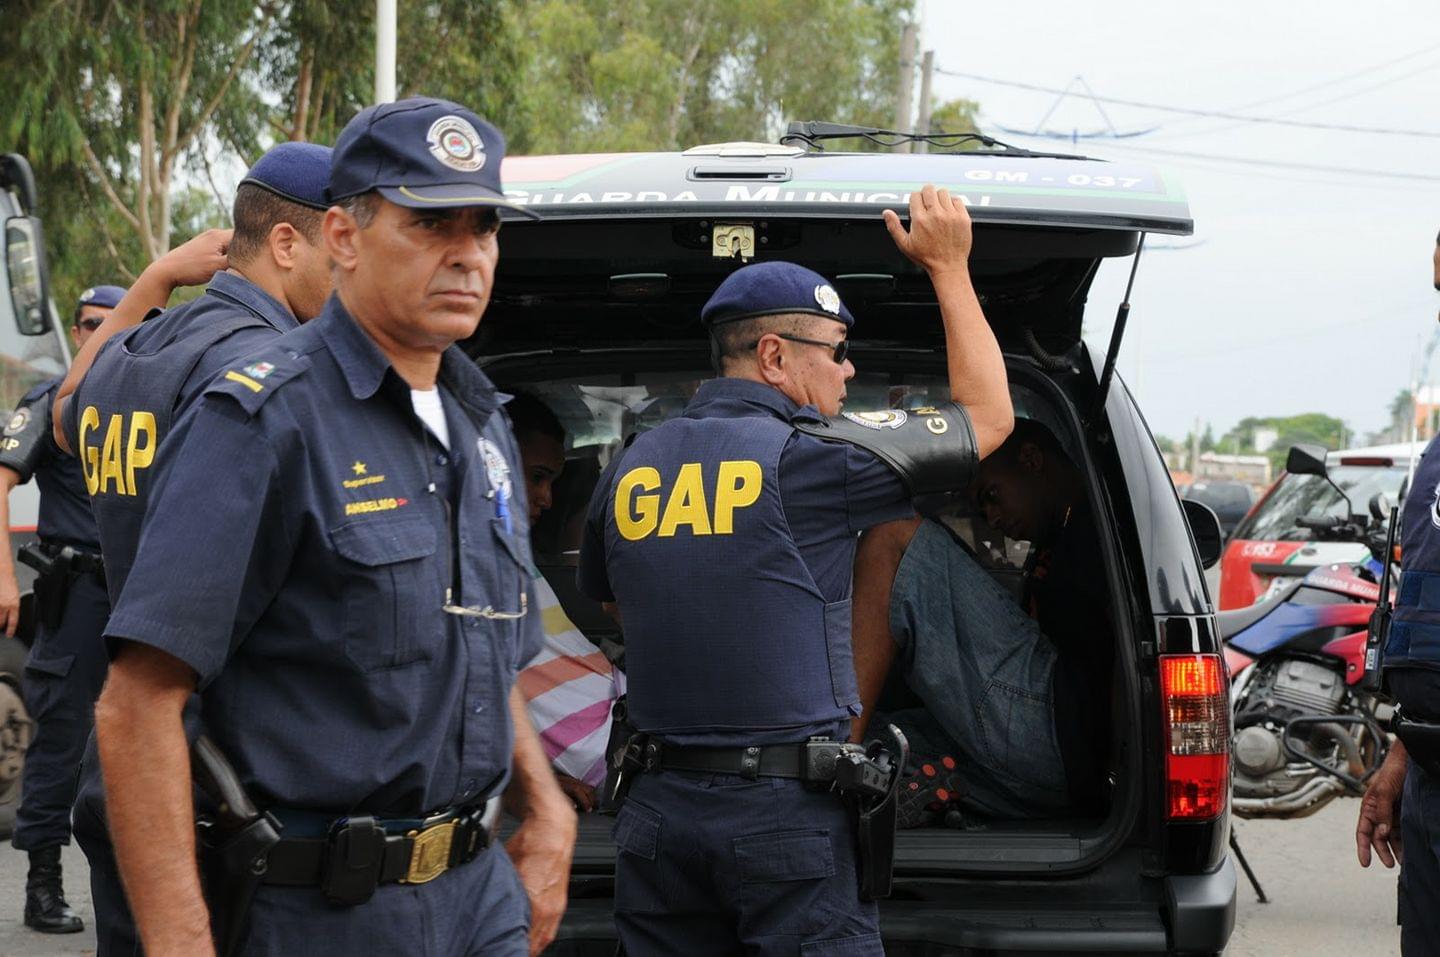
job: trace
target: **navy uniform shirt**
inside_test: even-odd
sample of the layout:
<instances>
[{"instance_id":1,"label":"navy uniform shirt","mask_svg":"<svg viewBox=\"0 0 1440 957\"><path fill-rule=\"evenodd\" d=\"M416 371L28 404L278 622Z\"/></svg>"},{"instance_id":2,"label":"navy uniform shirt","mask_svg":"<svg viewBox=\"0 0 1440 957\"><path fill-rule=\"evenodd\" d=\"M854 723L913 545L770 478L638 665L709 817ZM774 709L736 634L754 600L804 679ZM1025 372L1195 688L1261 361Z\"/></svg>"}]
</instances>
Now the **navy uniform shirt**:
<instances>
[{"instance_id":1,"label":"navy uniform shirt","mask_svg":"<svg viewBox=\"0 0 1440 957\"><path fill-rule=\"evenodd\" d=\"M517 672L539 649L542 637L517 449L494 386L457 347L445 351L438 380L451 437L447 452L414 414L410 389L333 296L322 315L223 373L176 425L160 464L136 563L106 635L157 646L197 672L205 725L260 805L403 816L488 797L506 782L513 746L507 698ZM488 617L445 613L447 590L454 605L487 610Z\"/></svg>"},{"instance_id":2,"label":"navy uniform shirt","mask_svg":"<svg viewBox=\"0 0 1440 957\"><path fill-rule=\"evenodd\" d=\"M218 373L299 324L283 304L241 275L225 272L216 274L202 296L153 317L107 342L64 409L64 427L68 439L87 475L107 567L107 583L113 601L117 601L133 561L159 446L176 417ZM159 434L147 434L135 417L142 412L149 416L150 429ZM84 413L90 420L84 435L79 433Z\"/></svg>"},{"instance_id":3,"label":"navy uniform shirt","mask_svg":"<svg viewBox=\"0 0 1440 957\"><path fill-rule=\"evenodd\" d=\"M79 460L63 453L54 441L51 414L54 395L62 379L56 378L37 385L24 396L0 436L0 464L16 471L22 485L34 476L40 491L37 535L43 541L77 546L93 552L99 552L98 535Z\"/></svg>"},{"instance_id":4,"label":"navy uniform shirt","mask_svg":"<svg viewBox=\"0 0 1440 957\"><path fill-rule=\"evenodd\" d=\"M786 441L779 458L778 479L785 523L813 582L826 603L849 599L857 533L872 526L914 515L910 497L896 473L869 452L846 443L828 442L796 431ZM737 378L719 378L703 383L683 414L690 419L768 417L788 422L803 416L821 418L813 407L801 407L769 385ZM583 592L600 601L616 600L607 569L606 525L612 521L614 475L625 457L618 454L600 481L590 509L580 555L579 584ZM745 741L764 744L801 740L809 734L842 734L846 728L843 722L819 726L747 733ZM734 744L734 734L689 731L664 734L667 740L700 745ZM707 604L697 597L695 606L699 614L745 605L747 595L734 593ZM697 596L704 594L703 569L688 570ZM776 635L783 633L785 622L774 622ZM724 684L717 675L715 688Z\"/></svg>"}]
</instances>

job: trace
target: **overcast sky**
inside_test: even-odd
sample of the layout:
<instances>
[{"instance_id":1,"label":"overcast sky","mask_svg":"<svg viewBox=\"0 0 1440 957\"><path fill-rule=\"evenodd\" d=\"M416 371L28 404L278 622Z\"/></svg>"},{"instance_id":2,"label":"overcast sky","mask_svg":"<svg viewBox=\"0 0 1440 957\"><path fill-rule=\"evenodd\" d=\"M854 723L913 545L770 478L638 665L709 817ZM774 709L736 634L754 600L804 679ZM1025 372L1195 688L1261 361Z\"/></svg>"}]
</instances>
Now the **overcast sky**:
<instances>
[{"instance_id":1,"label":"overcast sky","mask_svg":"<svg viewBox=\"0 0 1440 957\"><path fill-rule=\"evenodd\" d=\"M1150 163L1179 174L1197 227L1194 238L1159 237L1141 262L1120 369L1155 432L1182 438L1197 417L1214 425L1217 437L1241 418L1320 411L1342 418L1356 434L1383 428L1391 399L1411 381L1415 355L1436 331L1440 296L1432 287L1430 259L1440 221L1440 11L1435 2L1213 0L1203 4L1129 0L1099 2L927 0L921 47L935 50L939 67L1060 89L1081 75L1098 96L1305 121L1433 131L1433 138L1326 131L1197 118L1108 103L1102 108L1121 133L1156 128L1142 137L1082 140L1076 151L1103 158ZM1032 131L1057 100L1054 95L937 74L936 100L965 96L979 101L984 130L1017 145L1069 151L1070 144L1001 133L998 126ZM1090 347L1103 351L1123 287L1125 263L1109 262L1094 286L1086 319ZM1045 128L1091 132L1108 128L1091 101L1072 96L1056 107ZM1226 161L1215 157L1353 170L1340 172ZM1440 379L1440 355L1428 378Z\"/></svg>"}]
</instances>

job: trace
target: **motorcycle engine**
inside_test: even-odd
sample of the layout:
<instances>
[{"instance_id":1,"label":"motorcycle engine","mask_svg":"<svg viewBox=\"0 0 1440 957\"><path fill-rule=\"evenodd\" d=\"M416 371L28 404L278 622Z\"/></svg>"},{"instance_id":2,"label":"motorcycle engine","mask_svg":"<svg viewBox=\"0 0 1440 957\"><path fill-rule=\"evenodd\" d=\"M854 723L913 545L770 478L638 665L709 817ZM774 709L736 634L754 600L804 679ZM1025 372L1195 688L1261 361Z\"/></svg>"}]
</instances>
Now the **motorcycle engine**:
<instances>
[{"instance_id":1,"label":"motorcycle engine","mask_svg":"<svg viewBox=\"0 0 1440 957\"><path fill-rule=\"evenodd\" d=\"M1235 778L1234 789L1237 797L1266 798L1289 794L1304 785L1319 772L1313 766L1288 758L1282 743L1282 735L1287 721L1302 715L1333 715L1338 713L1346 691L1344 677L1335 669L1316 662L1295 659L1260 662L1236 708L1236 729L1233 744ZM1335 756L1331 741L1322 735L1311 743L1313 756L1323 761Z\"/></svg>"}]
</instances>

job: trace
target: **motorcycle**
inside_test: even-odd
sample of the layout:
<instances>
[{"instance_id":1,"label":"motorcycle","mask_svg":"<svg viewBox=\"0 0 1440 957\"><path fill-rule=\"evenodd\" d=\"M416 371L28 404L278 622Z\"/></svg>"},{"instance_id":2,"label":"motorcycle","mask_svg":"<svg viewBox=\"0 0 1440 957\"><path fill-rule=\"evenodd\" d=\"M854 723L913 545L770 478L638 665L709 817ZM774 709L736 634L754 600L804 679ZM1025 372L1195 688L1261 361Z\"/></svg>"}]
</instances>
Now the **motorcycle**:
<instances>
[{"instance_id":1,"label":"motorcycle","mask_svg":"<svg viewBox=\"0 0 1440 957\"><path fill-rule=\"evenodd\" d=\"M1297 818L1312 815L1338 796L1363 794L1367 780L1384 760L1389 740L1381 719L1389 720L1383 700L1363 686L1368 625L1382 594L1381 580L1389 563L1392 576L1397 572L1387 531L1391 512L1382 495L1370 500L1368 518L1347 507L1347 517L1299 517L1297 524L1311 531L1315 540L1364 543L1371 554L1362 562L1315 567L1297 578L1278 579L1265 598L1248 608L1218 613L1217 619L1231 680L1233 779L1233 810L1241 818ZM1287 470L1326 477L1323 449L1292 448ZM1349 498L1335 485L1349 507Z\"/></svg>"}]
</instances>

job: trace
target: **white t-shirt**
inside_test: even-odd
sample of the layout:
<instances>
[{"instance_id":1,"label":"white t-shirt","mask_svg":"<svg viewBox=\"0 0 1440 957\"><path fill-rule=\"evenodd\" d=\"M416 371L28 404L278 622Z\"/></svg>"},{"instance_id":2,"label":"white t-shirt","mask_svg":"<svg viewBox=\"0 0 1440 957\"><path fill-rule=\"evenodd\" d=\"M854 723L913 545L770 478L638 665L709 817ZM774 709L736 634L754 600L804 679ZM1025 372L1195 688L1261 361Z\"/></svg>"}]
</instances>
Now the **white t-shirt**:
<instances>
[{"instance_id":1,"label":"white t-shirt","mask_svg":"<svg viewBox=\"0 0 1440 957\"><path fill-rule=\"evenodd\" d=\"M449 449L449 432L439 389L435 388L428 390L411 390L412 404L417 415L443 447Z\"/></svg>"}]
</instances>

